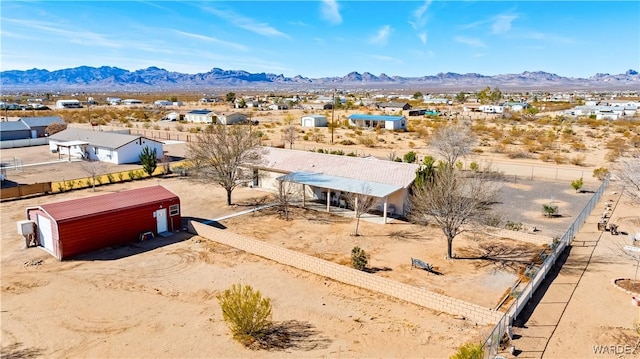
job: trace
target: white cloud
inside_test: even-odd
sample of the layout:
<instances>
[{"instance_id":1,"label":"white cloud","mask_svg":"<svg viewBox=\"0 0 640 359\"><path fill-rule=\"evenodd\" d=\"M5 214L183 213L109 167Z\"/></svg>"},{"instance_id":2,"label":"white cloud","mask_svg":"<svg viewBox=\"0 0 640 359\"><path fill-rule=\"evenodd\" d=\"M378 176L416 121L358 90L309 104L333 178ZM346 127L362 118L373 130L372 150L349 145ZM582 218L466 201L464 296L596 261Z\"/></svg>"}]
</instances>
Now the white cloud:
<instances>
[{"instance_id":1,"label":"white cloud","mask_svg":"<svg viewBox=\"0 0 640 359\"><path fill-rule=\"evenodd\" d=\"M377 31L377 33L371 37L370 36L369 42L373 44L380 45L386 45L392 29L389 25L385 25Z\"/></svg>"},{"instance_id":2,"label":"white cloud","mask_svg":"<svg viewBox=\"0 0 640 359\"><path fill-rule=\"evenodd\" d=\"M408 23L412 25L413 29L418 30L423 28L426 24L427 19L424 15L427 10L431 4L432 0L426 0L424 4L412 12L412 20Z\"/></svg>"},{"instance_id":3,"label":"white cloud","mask_svg":"<svg viewBox=\"0 0 640 359\"><path fill-rule=\"evenodd\" d=\"M236 49L242 51L248 51L248 48L245 46L240 44L229 42L212 37L203 35L185 32L177 30L172 30L176 33L182 36L196 39L208 42L216 43L224 46Z\"/></svg>"},{"instance_id":4,"label":"white cloud","mask_svg":"<svg viewBox=\"0 0 640 359\"><path fill-rule=\"evenodd\" d=\"M418 36L422 43L425 44L427 43L427 39L428 37L426 32L422 32L418 34Z\"/></svg>"},{"instance_id":5,"label":"white cloud","mask_svg":"<svg viewBox=\"0 0 640 359\"><path fill-rule=\"evenodd\" d=\"M122 48L122 42L117 40L112 40L106 35L76 28L72 29L65 29L59 26L59 24L40 21L23 20L15 19L5 19L3 21L34 29L43 31L50 35L54 34L59 37L56 41L60 42L65 41L76 44L87 46L92 46L112 48Z\"/></svg>"},{"instance_id":6,"label":"white cloud","mask_svg":"<svg viewBox=\"0 0 640 359\"><path fill-rule=\"evenodd\" d=\"M575 40L572 38L554 34L537 32L533 31L527 33L522 36L527 39L536 40L555 43L560 44L570 44L575 43Z\"/></svg>"},{"instance_id":7,"label":"white cloud","mask_svg":"<svg viewBox=\"0 0 640 359\"><path fill-rule=\"evenodd\" d=\"M483 48L487 46L480 40L475 38L471 38L459 36L457 36L453 39L457 42L468 45L472 47L473 47Z\"/></svg>"},{"instance_id":8,"label":"white cloud","mask_svg":"<svg viewBox=\"0 0 640 359\"><path fill-rule=\"evenodd\" d=\"M397 58L385 55L378 55L372 54L368 56L374 59L383 61L388 62L392 62L398 64L402 64L403 62L402 60Z\"/></svg>"},{"instance_id":9,"label":"white cloud","mask_svg":"<svg viewBox=\"0 0 640 359\"><path fill-rule=\"evenodd\" d=\"M342 17L340 13L338 3L334 0L323 0L321 3L321 17L327 21L333 24L338 24L342 23Z\"/></svg>"},{"instance_id":10,"label":"white cloud","mask_svg":"<svg viewBox=\"0 0 640 359\"><path fill-rule=\"evenodd\" d=\"M290 36L278 30L267 23L263 23L247 17L245 17L230 10L224 10L208 7L202 7L203 10L230 22L234 26L247 30L266 37L281 37L289 39Z\"/></svg>"},{"instance_id":11,"label":"white cloud","mask_svg":"<svg viewBox=\"0 0 640 359\"><path fill-rule=\"evenodd\" d=\"M514 15L497 15L492 25L492 32L495 34L500 34L508 32L511 28L511 23L518 17Z\"/></svg>"}]
</instances>

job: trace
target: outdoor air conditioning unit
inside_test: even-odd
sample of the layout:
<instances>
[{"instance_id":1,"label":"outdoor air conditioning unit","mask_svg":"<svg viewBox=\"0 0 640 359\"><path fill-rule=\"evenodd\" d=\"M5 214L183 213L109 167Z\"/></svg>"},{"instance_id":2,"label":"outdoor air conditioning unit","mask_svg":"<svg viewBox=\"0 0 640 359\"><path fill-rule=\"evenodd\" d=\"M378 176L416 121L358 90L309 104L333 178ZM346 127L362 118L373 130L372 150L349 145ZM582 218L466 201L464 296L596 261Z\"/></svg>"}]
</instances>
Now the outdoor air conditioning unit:
<instances>
[{"instance_id":1,"label":"outdoor air conditioning unit","mask_svg":"<svg viewBox=\"0 0 640 359\"><path fill-rule=\"evenodd\" d=\"M17 229L19 234L25 236L31 235L35 233L35 224L33 221L27 220L17 221Z\"/></svg>"}]
</instances>

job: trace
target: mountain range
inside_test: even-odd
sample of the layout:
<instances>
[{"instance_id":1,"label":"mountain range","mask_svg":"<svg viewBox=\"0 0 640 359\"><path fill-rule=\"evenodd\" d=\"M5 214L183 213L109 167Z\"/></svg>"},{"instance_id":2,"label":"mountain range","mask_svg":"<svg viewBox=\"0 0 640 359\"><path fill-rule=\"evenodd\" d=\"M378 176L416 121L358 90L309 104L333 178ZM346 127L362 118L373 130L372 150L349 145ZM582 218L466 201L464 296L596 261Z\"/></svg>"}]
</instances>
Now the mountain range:
<instances>
[{"instance_id":1,"label":"mountain range","mask_svg":"<svg viewBox=\"0 0 640 359\"><path fill-rule=\"evenodd\" d=\"M515 90L633 90L640 91L640 75L634 69L622 74L599 73L587 78L564 77L551 73L539 71L532 72L526 71L519 74L504 74L489 76L476 73L461 74L448 72L434 75L415 77L390 76L383 73L377 76L367 72L361 73L353 72L341 77L310 78L301 76L288 77L269 73L252 73L241 70L224 70L216 67L205 73L189 74L169 71L156 67L131 71L115 67L104 66L98 67L81 66L73 68L50 71L42 69L0 71L0 84L4 90L23 91L160 91L223 89L250 89L261 90L350 88L371 89L440 89L446 91L477 90L487 86Z\"/></svg>"}]
</instances>

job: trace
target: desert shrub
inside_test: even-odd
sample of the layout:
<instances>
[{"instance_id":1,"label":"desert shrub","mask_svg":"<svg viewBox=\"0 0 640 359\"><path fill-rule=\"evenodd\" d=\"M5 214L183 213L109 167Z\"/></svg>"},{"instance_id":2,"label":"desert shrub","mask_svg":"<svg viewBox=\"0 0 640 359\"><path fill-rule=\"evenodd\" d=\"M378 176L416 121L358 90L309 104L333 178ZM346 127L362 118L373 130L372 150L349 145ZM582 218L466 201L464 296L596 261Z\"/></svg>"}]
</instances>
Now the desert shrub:
<instances>
[{"instance_id":1,"label":"desert shrub","mask_svg":"<svg viewBox=\"0 0 640 359\"><path fill-rule=\"evenodd\" d=\"M76 186L76 182L73 180L71 180L67 182L66 187L70 188L68 189L70 190L74 190L72 189Z\"/></svg>"},{"instance_id":2,"label":"desert shrub","mask_svg":"<svg viewBox=\"0 0 640 359\"><path fill-rule=\"evenodd\" d=\"M114 174L108 173L106 176L109 183L114 183L115 181L115 179L113 175Z\"/></svg>"},{"instance_id":3,"label":"desert shrub","mask_svg":"<svg viewBox=\"0 0 640 359\"><path fill-rule=\"evenodd\" d=\"M571 143L571 148L574 150L581 151L586 150L586 146L583 142L579 142L575 141Z\"/></svg>"},{"instance_id":4,"label":"desert shrub","mask_svg":"<svg viewBox=\"0 0 640 359\"><path fill-rule=\"evenodd\" d=\"M456 169L458 170L462 170L464 165L462 161L457 161L455 164Z\"/></svg>"},{"instance_id":5,"label":"desert shrub","mask_svg":"<svg viewBox=\"0 0 640 359\"><path fill-rule=\"evenodd\" d=\"M548 162L552 160L553 156L553 154L546 152L544 152L539 154L539 159L544 162Z\"/></svg>"},{"instance_id":6,"label":"desert shrub","mask_svg":"<svg viewBox=\"0 0 640 359\"><path fill-rule=\"evenodd\" d=\"M586 158L587 157L583 154L581 154L575 156L570 159L570 163L577 166L583 166L585 162Z\"/></svg>"},{"instance_id":7,"label":"desert shrub","mask_svg":"<svg viewBox=\"0 0 640 359\"><path fill-rule=\"evenodd\" d=\"M179 132L183 132L184 130L184 125L180 123L179 123L175 125L175 129Z\"/></svg>"},{"instance_id":8,"label":"desert shrub","mask_svg":"<svg viewBox=\"0 0 640 359\"><path fill-rule=\"evenodd\" d=\"M530 154L528 152L520 150L513 150L515 151L510 151L507 153L507 157L513 159L519 159L526 158L530 158Z\"/></svg>"},{"instance_id":9,"label":"desert shrub","mask_svg":"<svg viewBox=\"0 0 640 359\"><path fill-rule=\"evenodd\" d=\"M575 180L571 182L571 186L577 193L583 186L584 182L582 177L580 178Z\"/></svg>"},{"instance_id":10,"label":"desert shrub","mask_svg":"<svg viewBox=\"0 0 640 359\"><path fill-rule=\"evenodd\" d=\"M598 179L598 180L602 181L609 175L609 171L608 169L604 167L602 167L594 169L593 173L593 177Z\"/></svg>"},{"instance_id":11,"label":"desert shrub","mask_svg":"<svg viewBox=\"0 0 640 359\"><path fill-rule=\"evenodd\" d=\"M254 290L251 286L247 285L234 284L232 287L217 295L218 300L222 311L223 319L227 324L233 335L233 337L245 346L251 346L259 342L268 332L272 326L272 306L270 298L263 297L260 291Z\"/></svg>"},{"instance_id":12,"label":"desert shrub","mask_svg":"<svg viewBox=\"0 0 640 359\"><path fill-rule=\"evenodd\" d=\"M137 176L136 171L132 170L129 170L127 174L128 174L128 178L131 180L135 180Z\"/></svg>"},{"instance_id":13,"label":"desert shrub","mask_svg":"<svg viewBox=\"0 0 640 359\"><path fill-rule=\"evenodd\" d=\"M482 359L484 356L483 345L480 343L469 342L464 344L459 347L454 355L453 355L448 359Z\"/></svg>"},{"instance_id":14,"label":"desert shrub","mask_svg":"<svg viewBox=\"0 0 640 359\"><path fill-rule=\"evenodd\" d=\"M320 153L324 153L324 150L321 148L320 148L315 152Z\"/></svg>"},{"instance_id":15,"label":"desert shrub","mask_svg":"<svg viewBox=\"0 0 640 359\"><path fill-rule=\"evenodd\" d=\"M117 175L120 182L124 181L124 174L123 172L119 172Z\"/></svg>"},{"instance_id":16,"label":"desert shrub","mask_svg":"<svg viewBox=\"0 0 640 359\"><path fill-rule=\"evenodd\" d=\"M547 204L543 204L543 212L545 215L550 217L551 216L557 214L558 208L556 205Z\"/></svg>"},{"instance_id":17,"label":"desert shrub","mask_svg":"<svg viewBox=\"0 0 640 359\"><path fill-rule=\"evenodd\" d=\"M148 122L144 122L142 125L143 128L145 129L149 129L151 126L152 125Z\"/></svg>"},{"instance_id":18,"label":"desert shrub","mask_svg":"<svg viewBox=\"0 0 640 359\"><path fill-rule=\"evenodd\" d=\"M345 139L339 142L342 145L355 145L355 142L349 139Z\"/></svg>"},{"instance_id":19,"label":"desert shrub","mask_svg":"<svg viewBox=\"0 0 640 359\"><path fill-rule=\"evenodd\" d=\"M563 164L567 162L567 158L565 155L559 154L555 154L553 157L554 162L557 164Z\"/></svg>"},{"instance_id":20,"label":"desert shrub","mask_svg":"<svg viewBox=\"0 0 640 359\"><path fill-rule=\"evenodd\" d=\"M309 137L306 133L303 137L304 142L305 141L308 141L309 139Z\"/></svg>"},{"instance_id":21,"label":"desert shrub","mask_svg":"<svg viewBox=\"0 0 640 359\"><path fill-rule=\"evenodd\" d=\"M509 230L517 231L521 231L524 227L522 223L518 222L507 221L505 225L505 228Z\"/></svg>"},{"instance_id":22,"label":"desert shrub","mask_svg":"<svg viewBox=\"0 0 640 359\"><path fill-rule=\"evenodd\" d=\"M476 162L471 162L469 166L469 168L473 171L478 171L479 169L479 164Z\"/></svg>"},{"instance_id":23,"label":"desert shrub","mask_svg":"<svg viewBox=\"0 0 640 359\"><path fill-rule=\"evenodd\" d=\"M620 157L621 153L615 150L609 150L605 155L605 160L609 162L614 162Z\"/></svg>"},{"instance_id":24,"label":"desert shrub","mask_svg":"<svg viewBox=\"0 0 640 359\"><path fill-rule=\"evenodd\" d=\"M416 160L416 153L413 151L412 151L405 153L405 155L403 157L403 161L407 163L414 163Z\"/></svg>"},{"instance_id":25,"label":"desert shrub","mask_svg":"<svg viewBox=\"0 0 640 359\"><path fill-rule=\"evenodd\" d=\"M64 181L62 182L57 183L57 186L58 192L65 192L66 190L66 185Z\"/></svg>"},{"instance_id":26,"label":"desert shrub","mask_svg":"<svg viewBox=\"0 0 640 359\"><path fill-rule=\"evenodd\" d=\"M374 135L369 135L365 136L360 136L358 139L359 143L367 147L373 147L376 145L377 141L377 137Z\"/></svg>"},{"instance_id":27,"label":"desert shrub","mask_svg":"<svg viewBox=\"0 0 640 359\"><path fill-rule=\"evenodd\" d=\"M415 148L416 144L412 141L411 140L408 144L409 147L411 148Z\"/></svg>"},{"instance_id":28,"label":"desert shrub","mask_svg":"<svg viewBox=\"0 0 640 359\"><path fill-rule=\"evenodd\" d=\"M363 270L365 269L368 263L368 256L364 250L357 246L355 246L351 251L351 263L353 267L354 268L362 271Z\"/></svg>"},{"instance_id":29,"label":"desert shrub","mask_svg":"<svg viewBox=\"0 0 640 359\"><path fill-rule=\"evenodd\" d=\"M346 156L353 157L357 157L357 154L353 152L350 152L346 154Z\"/></svg>"},{"instance_id":30,"label":"desert shrub","mask_svg":"<svg viewBox=\"0 0 640 359\"><path fill-rule=\"evenodd\" d=\"M103 181L103 177L101 176L97 176L94 178L94 182L98 184L98 185L102 185Z\"/></svg>"},{"instance_id":31,"label":"desert shrub","mask_svg":"<svg viewBox=\"0 0 640 359\"><path fill-rule=\"evenodd\" d=\"M331 153L329 154L338 155L344 155L344 151L340 150L333 150L329 152Z\"/></svg>"}]
</instances>

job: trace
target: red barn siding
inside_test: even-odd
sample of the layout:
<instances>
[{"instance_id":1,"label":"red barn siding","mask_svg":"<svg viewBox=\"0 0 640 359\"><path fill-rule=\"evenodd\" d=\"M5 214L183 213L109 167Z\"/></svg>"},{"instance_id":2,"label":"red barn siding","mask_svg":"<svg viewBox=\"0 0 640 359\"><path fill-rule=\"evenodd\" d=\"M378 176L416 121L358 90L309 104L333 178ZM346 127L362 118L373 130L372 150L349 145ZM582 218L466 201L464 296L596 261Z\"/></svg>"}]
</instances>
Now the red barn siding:
<instances>
[{"instance_id":1,"label":"red barn siding","mask_svg":"<svg viewBox=\"0 0 640 359\"><path fill-rule=\"evenodd\" d=\"M108 247L115 246L137 241L142 232L151 232L157 235L157 221L153 214L160 209L166 209L167 227L170 232L181 229L180 201L178 197L161 187L156 188L145 188L104 195L83 200L74 200L45 205L27 210L28 219L35 221L38 214L51 219L54 251L53 255L60 260L69 258L84 253ZM177 204L179 209L178 215L171 217L169 207ZM94 214L88 214L87 209L93 205ZM121 209L114 205L114 201L120 203ZM47 213L48 209L52 209L52 213Z\"/></svg>"}]
</instances>

